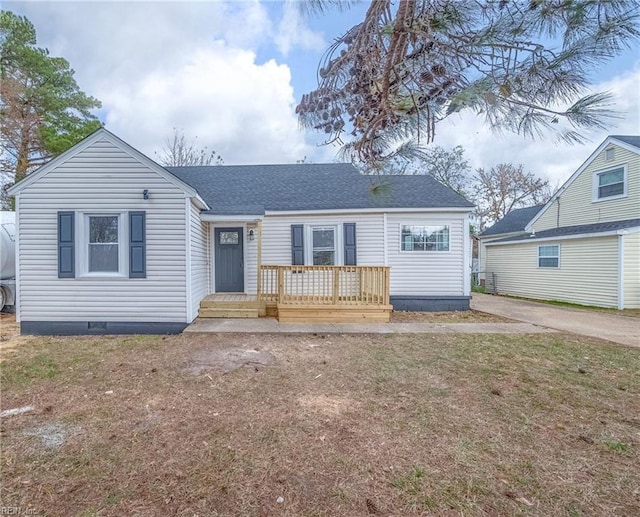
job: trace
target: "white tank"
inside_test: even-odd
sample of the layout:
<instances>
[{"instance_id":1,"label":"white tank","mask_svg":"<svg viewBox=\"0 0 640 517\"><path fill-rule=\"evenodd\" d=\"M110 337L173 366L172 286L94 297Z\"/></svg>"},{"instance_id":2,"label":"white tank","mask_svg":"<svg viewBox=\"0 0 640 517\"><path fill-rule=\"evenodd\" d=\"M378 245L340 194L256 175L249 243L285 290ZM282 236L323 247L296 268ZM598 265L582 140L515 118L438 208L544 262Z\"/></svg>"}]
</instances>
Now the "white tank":
<instances>
[{"instance_id":1,"label":"white tank","mask_svg":"<svg viewBox=\"0 0 640 517\"><path fill-rule=\"evenodd\" d=\"M15 212L0 211L0 279L9 279L15 277Z\"/></svg>"}]
</instances>

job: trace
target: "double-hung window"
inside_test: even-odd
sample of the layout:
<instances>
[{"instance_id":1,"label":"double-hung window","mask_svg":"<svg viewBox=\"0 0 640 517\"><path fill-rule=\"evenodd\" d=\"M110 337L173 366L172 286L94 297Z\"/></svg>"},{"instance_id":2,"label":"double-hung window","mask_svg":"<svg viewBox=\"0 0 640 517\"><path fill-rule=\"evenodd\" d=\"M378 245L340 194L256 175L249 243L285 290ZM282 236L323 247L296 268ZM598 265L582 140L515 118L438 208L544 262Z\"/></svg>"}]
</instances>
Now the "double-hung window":
<instances>
[{"instance_id":1,"label":"double-hung window","mask_svg":"<svg viewBox=\"0 0 640 517\"><path fill-rule=\"evenodd\" d=\"M626 186L627 178L626 167L622 166L593 174L594 176L594 201L620 197L624 197L626 194Z\"/></svg>"},{"instance_id":2,"label":"double-hung window","mask_svg":"<svg viewBox=\"0 0 640 517\"><path fill-rule=\"evenodd\" d=\"M82 228L80 234L82 238L80 242L80 259L79 268L80 274L95 276L104 275L108 276L125 274L127 265L125 219L122 213L106 213L88 214L84 213L82 220Z\"/></svg>"},{"instance_id":3,"label":"double-hung window","mask_svg":"<svg viewBox=\"0 0 640 517\"><path fill-rule=\"evenodd\" d=\"M312 239L312 255L313 265L336 265L336 227L311 227Z\"/></svg>"},{"instance_id":4,"label":"double-hung window","mask_svg":"<svg viewBox=\"0 0 640 517\"><path fill-rule=\"evenodd\" d=\"M85 220L87 239L87 272L91 274L99 273L118 274L121 268L120 249L122 245L121 238L121 223L119 215L116 214L112 215L87 215Z\"/></svg>"},{"instance_id":5,"label":"double-hung window","mask_svg":"<svg viewBox=\"0 0 640 517\"><path fill-rule=\"evenodd\" d=\"M426 226L402 225L401 230L401 251L449 251L450 247L450 239L449 226L445 225L439 226Z\"/></svg>"},{"instance_id":6,"label":"double-hung window","mask_svg":"<svg viewBox=\"0 0 640 517\"><path fill-rule=\"evenodd\" d=\"M560 245L539 245L538 248L538 268L559 268L560 249Z\"/></svg>"}]
</instances>

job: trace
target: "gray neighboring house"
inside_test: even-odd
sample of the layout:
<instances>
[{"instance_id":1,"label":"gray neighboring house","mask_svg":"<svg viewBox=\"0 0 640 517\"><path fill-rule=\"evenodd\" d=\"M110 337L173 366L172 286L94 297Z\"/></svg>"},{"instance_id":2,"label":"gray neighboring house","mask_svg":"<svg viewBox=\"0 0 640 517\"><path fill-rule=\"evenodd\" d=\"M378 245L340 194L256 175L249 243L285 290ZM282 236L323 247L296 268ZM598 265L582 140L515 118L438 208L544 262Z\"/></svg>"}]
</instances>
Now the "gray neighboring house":
<instances>
[{"instance_id":1,"label":"gray neighboring house","mask_svg":"<svg viewBox=\"0 0 640 517\"><path fill-rule=\"evenodd\" d=\"M314 164L190 167L162 167L105 129L100 129L10 189L16 201L17 239L17 317L23 333L58 334L179 332L198 316L201 302L211 294L233 293L255 298L264 288L263 268L289 266L292 278L302 279L291 266L329 268L370 266L388 271L390 301L396 309L427 310L468 309L470 297L470 253L469 216L473 205L429 176L362 176L351 164Z\"/></svg>"}]
</instances>

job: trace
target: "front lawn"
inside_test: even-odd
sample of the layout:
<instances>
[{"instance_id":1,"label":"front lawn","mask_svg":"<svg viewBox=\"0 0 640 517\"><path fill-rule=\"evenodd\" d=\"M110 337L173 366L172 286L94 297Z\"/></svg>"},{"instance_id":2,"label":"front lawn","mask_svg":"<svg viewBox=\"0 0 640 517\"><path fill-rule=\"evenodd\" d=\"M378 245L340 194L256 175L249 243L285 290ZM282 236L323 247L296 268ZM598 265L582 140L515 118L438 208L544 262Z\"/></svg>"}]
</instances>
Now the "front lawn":
<instances>
[{"instance_id":1,"label":"front lawn","mask_svg":"<svg viewBox=\"0 0 640 517\"><path fill-rule=\"evenodd\" d=\"M497 335L284 336L192 335L162 337L25 338L2 365L2 410L31 404L35 410L2 419L2 506L33 510L49 516L281 516L538 515L636 515L640 499L640 350L563 334Z\"/></svg>"}]
</instances>

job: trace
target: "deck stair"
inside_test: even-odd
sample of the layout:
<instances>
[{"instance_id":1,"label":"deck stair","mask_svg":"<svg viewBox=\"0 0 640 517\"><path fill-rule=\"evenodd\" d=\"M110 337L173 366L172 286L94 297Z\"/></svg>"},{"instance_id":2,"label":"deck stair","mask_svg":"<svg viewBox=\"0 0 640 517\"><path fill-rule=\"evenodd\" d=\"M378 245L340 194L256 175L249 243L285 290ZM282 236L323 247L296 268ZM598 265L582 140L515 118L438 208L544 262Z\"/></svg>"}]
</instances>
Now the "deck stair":
<instances>
[{"instance_id":1,"label":"deck stair","mask_svg":"<svg viewBox=\"0 0 640 517\"><path fill-rule=\"evenodd\" d=\"M264 315L264 305L259 302L257 296L240 293L219 293L209 295L200 302L199 317L202 318L257 318L261 315Z\"/></svg>"}]
</instances>

